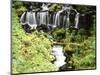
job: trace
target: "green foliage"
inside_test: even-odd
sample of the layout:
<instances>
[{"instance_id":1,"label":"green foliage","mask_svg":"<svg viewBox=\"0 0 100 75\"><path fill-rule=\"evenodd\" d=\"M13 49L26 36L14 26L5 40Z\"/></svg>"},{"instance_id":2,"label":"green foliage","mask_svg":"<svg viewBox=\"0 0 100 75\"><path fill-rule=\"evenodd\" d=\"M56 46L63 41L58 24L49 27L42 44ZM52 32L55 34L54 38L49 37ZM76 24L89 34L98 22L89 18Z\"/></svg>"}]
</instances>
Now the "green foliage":
<instances>
[{"instance_id":1,"label":"green foliage","mask_svg":"<svg viewBox=\"0 0 100 75\"><path fill-rule=\"evenodd\" d=\"M52 35L54 39L54 40L58 41L62 41L64 39L65 35L65 30L62 28L56 28L52 33Z\"/></svg>"},{"instance_id":2,"label":"green foliage","mask_svg":"<svg viewBox=\"0 0 100 75\"><path fill-rule=\"evenodd\" d=\"M60 4L51 4L50 8L49 6L50 11L57 11L61 9L62 5Z\"/></svg>"},{"instance_id":3,"label":"green foliage","mask_svg":"<svg viewBox=\"0 0 100 75\"><path fill-rule=\"evenodd\" d=\"M16 14L19 16L21 16L23 12L27 11L27 9L24 5L24 2L15 1L14 0L12 5L14 9L15 7L16 11Z\"/></svg>"},{"instance_id":4,"label":"green foliage","mask_svg":"<svg viewBox=\"0 0 100 75\"><path fill-rule=\"evenodd\" d=\"M75 8L76 8L78 12L86 14L94 14L96 11L96 7L94 6L90 6L78 5L80 6L75 6Z\"/></svg>"},{"instance_id":5,"label":"green foliage","mask_svg":"<svg viewBox=\"0 0 100 75\"><path fill-rule=\"evenodd\" d=\"M27 11L27 9L26 8L22 6L23 7L21 7L17 9L16 8L17 14L21 16L23 12Z\"/></svg>"},{"instance_id":6,"label":"green foliage","mask_svg":"<svg viewBox=\"0 0 100 75\"><path fill-rule=\"evenodd\" d=\"M16 9L21 7L22 5L23 7L23 2L15 1L13 1L13 5L15 9L16 7Z\"/></svg>"},{"instance_id":7,"label":"green foliage","mask_svg":"<svg viewBox=\"0 0 100 75\"><path fill-rule=\"evenodd\" d=\"M75 69L74 67L75 70L84 69L95 69L96 65L96 61L95 48L95 37L93 36L88 37L87 35L82 34L83 30L80 30L76 35L72 35L73 31L70 35L68 32L66 39L64 41L65 44L64 49L65 53L67 53L69 57L69 62L68 60L69 67L73 67L74 65Z\"/></svg>"},{"instance_id":8,"label":"green foliage","mask_svg":"<svg viewBox=\"0 0 100 75\"><path fill-rule=\"evenodd\" d=\"M92 18L93 20L91 28L91 34L95 36L96 34L96 15L93 15Z\"/></svg>"},{"instance_id":9,"label":"green foliage","mask_svg":"<svg viewBox=\"0 0 100 75\"><path fill-rule=\"evenodd\" d=\"M68 66L66 67L69 68L69 67L73 69L74 66L74 70L85 69L95 69L96 65L96 59L95 50L96 52L95 48L96 50L95 45L95 37L94 35L96 34L92 33L91 36L86 35L86 31L83 29L79 29L78 31L73 29L71 30L72 29L68 29L64 30L63 28L60 29L58 28L54 30L52 34L53 37L55 41L59 41L63 43L64 43L64 52L67 53L68 57L67 56L67 60L66 62ZM93 28L92 31L89 32L93 32L95 31Z\"/></svg>"},{"instance_id":10,"label":"green foliage","mask_svg":"<svg viewBox=\"0 0 100 75\"><path fill-rule=\"evenodd\" d=\"M12 72L15 73L19 73L34 72L43 72L52 71L56 71L57 69L55 65L50 62L52 61L56 58L51 54L51 44L52 44L48 38L47 38L42 34L38 32L34 32L30 34L29 33L25 33L21 26L21 25L18 20L19 18L17 16L15 9L12 9L12 13L13 11L12 16Z\"/></svg>"},{"instance_id":11,"label":"green foliage","mask_svg":"<svg viewBox=\"0 0 100 75\"><path fill-rule=\"evenodd\" d=\"M95 45L95 37L94 35L96 34L92 33L91 36L86 35L86 31L83 29L79 29L78 31L76 30L66 29L65 31L63 28L61 29L58 28L54 30L52 34L54 39L57 41L59 41L63 43L64 43L64 52L67 53L68 57L67 56L67 60L66 62L68 66L66 67L69 68L69 67L75 70L84 69L95 69L96 65L96 59L95 50L96 52L95 48L96 50ZM95 30L90 31L92 32Z\"/></svg>"}]
</instances>

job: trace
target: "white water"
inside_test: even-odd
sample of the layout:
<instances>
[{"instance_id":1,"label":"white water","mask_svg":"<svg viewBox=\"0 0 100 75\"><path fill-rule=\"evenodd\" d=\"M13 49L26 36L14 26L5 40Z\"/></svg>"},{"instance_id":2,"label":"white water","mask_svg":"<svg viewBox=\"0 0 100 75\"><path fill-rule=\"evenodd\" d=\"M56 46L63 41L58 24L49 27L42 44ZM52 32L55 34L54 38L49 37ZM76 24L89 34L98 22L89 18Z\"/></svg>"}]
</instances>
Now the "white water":
<instances>
[{"instance_id":1,"label":"white water","mask_svg":"<svg viewBox=\"0 0 100 75\"><path fill-rule=\"evenodd\" d=\"M45 25L49 25L49 18L50 20L49 13L48 9L49 11L48 6L49 5L44 4L40 7L42 7L42 10L41 11L37 13L37 17L36 14L36 12L32 12L32 11L27 12L26 17L25 16L25 12L23 13L20 20L22 25L28 24L31 28L32 30L33 28L36 29L37 25L41 25L41 24ZM74 20L75 20L74 28L78 28L79 20L79 14L76 9L75 9L70 6L65 6L67 7L62 7L62 9L57 12L55 16L53 16L53 23L52 27L54 28L60 25L64 25L62 26L66 25L67 29L70 25L70 18L72 17L69 17L71 13L70 11L73 10L76 12ZM66 11L68 13L63 16L60 14L65 12L63 11ZM62 22L61 17L60 19L61 15L63 18L63 22L62 23L64 24L61 24L61 20Z\"/></svg>"},{"instance_id":2,"label":"white water","mask_svg":"<svg viewBox=\"0 0 100 75\"><path fill-rule=\"evenodd\" d=\"M79 13L77 13L75 17L75 28L78 28L79 20Z\"/></svg>"},{"instance_id":3,"label":"white water","mask_svg":"<svg viewBox=\"0 0 100 75\"><path fill-rule=\"evenodd\" d=\"M75 24L74 28L78 28L79 18L79 14L76 9L75 9L70 6L71 7L64 7L59 11L56 13L55 22L55 26L59 26L60 24L60 20L61 22L60 18L60 14L64 12L62 11L67 11L67 15L66 13L67 17L65 19L65 16L63 16L63 19L66 20L66 27L69 27L70 25L70 17L69 17L71 13L70 11L73 10L76 12L75 18L75 22L74 26ZM64 24L64 21L63 22ZM61 25L62 25L62 24L61 23Z\"/></svg>"},{"instance_id":4,"label":"white water","mask_svg":"<svg viewBox=\"0 0 100 75\"><path fill-rule=\"evenodd\" d=\"M37 25L35 12L29 11L31 12L27 12L26 17L25 16L25 12L23 13L20 20L23 25L28 24L31 28L32 30L33 28L36 29ZM25 22L24 19L25 18L26 18Z\"/></svg>"},{"instance_id":5,"label":"white water","mask_svg":"<svg viewBox=\"0 0 100 75\"><path fill-rule=\"evenodd\" d=\"M70 23L69 18L70 12L68 12L67 15L67 27L69 27Z\"/></svg>"},{"instance_id":6,"label":"white water","mask_svg":"<svg viewBox=\"0 0 100 75\"><path fill-rule=\"evenodd\" d=\"M28 12L27 16L28 18L27 24L31 27L32 30L34 28L35 30L37 26L36 19L35 12Z\"/></svg>"},{"instance_id":7,"label":"white water","mask_svg":"<svg viewBox=\"0 0 100 75\"><path fill-rule=\"evenodd\" d=\"M47 24L47 20L48 12L40 12L40 26L42 24L46 25Z\"/></svg>"},{"instance_id":8,"label":"white water","mask_svg":"<svg viewBox=\"0 0 100 75\"><path fill-rule=\"evenodd\" d=\"M48 21L48 17L49 19L48 14L48 10L47 12L48 8L47 5L43 4L42 7L42 9L40 13L40 26L42 24L47 25Z\"/></svg>"},{"instance_id":9,"label":"white water","mask_svg":"<svg viewBox=\"0 0 100 75\"><path fill-rule=\"evenodd\" d=\"M55 22L55 26L59 26L60 24L60 12L61 14L64 10L63 9L61 10L56 13Z\"/></svg>"},{"instance_id":10,"label":"white water","mask_svg":"<svg viewBox=\"0 0 100 75\"><path fill-rule=\"evenodd\" d=\"M24 25L26 24L26 20L24 20L25 16L24 18L25 14L25 12L24 12L21 17L20 20L21 24Z\"/></svg>"},{"instance_id":11,"label":"white water","mask_svg":"<svg viewBox=\"0 0 100 75\"><path fill-rule=\"evenodd\" d=\"M63 47L59 45L54 45L53 48L52 52L53 50L53 54L56 58L56 61L54 63L58 68L64 65L65 64L65 60L66 58L63 53Z\"/></svg>"}]
</instances>

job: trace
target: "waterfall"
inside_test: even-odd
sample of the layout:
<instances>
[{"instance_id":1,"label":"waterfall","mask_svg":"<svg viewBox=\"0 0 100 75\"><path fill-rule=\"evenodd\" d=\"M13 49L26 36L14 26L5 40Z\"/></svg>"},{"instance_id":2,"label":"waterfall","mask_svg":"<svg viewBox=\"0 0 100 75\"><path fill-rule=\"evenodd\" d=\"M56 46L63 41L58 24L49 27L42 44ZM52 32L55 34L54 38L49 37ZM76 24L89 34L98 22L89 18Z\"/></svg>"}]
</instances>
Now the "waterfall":
<instances>
[{"instance_id":1,"label":"waterfall","mask_svg":"<svg viewBox=\"0 0 100 75\"><path fill-rule=\"evenodd\" d=\"M48 17L48 12L40 12L40 25L45 24L43 25L47 25L48 18L47 15Z\"/></svg>"},{"instance_id":2,"label":"waterfall","mask_svg":"<svg viewBox=\"0 0 100 75\"><path fill-rule=\"evenodd\" d=\"M70 12L67 12L67 23L66 27L69 27L70 26L70 22L69 18Z\"/></svg>"},{"instance_id":3,"label":"waterfall","mask_svg":"<svg viewBox=\"0 0 100 75\"><path fill-rule=\"evenodd\" d=\"M26 16L27 12L24 12L21 17L20 20L21 24L24 25L26 24Z\"/></svg>"},{"instance_id":4,"label":"waterfall","mask_svg":"<svg viewBox=\"0 0 100 75\"><path fill-rule=\"evenodd\" d=\"M60 14L65 10L61 10L57 12L55 18L55 26L59 26L60 24Z\"/></svg>"},{"instance_id":5,"label":"waterfall","mask_svg":"<svg viewBox=\"0 0 100 75\"><path fill-rule=\"evenodd\" d=\"M79 14L78 11L75 17L75 28L78 28L79 20Z\"/></svg>"},{"instance_id":6,"label":"waterfall","mask_svg":"<svg viewBox=\"0 0 100 75\"><path fill-rule=\"evenodd\" d=\"M42 6L42 10L40 12L40 25L43 25L41 24L46 25L48 24L48 8L46 4L43 4Z\"/></svg>"},{"instance_id":7,"label":"waterfall","mask_svg":"<svg viewBox=\"0 0 100 75\"><path fill-rule=\"evenodd\" d=\"M58 68L64 65L65 64L67 63L65 61L66 57L64 55L63 51L63 47L59 45L54 45L53 48L52 52L53 50L53 54L56 58L56 61L54 63Z\"/></svg>"},{"instance_id":8,"label":"waterfall","mask_svg":"<svg viewBox=\"0 0 100 75\"><path fill-rule=\"evenodd\" d=\"M37 25L36 21L36 17L35 12L28 12L27 15L27 19L28 19L27 23L31 28L32 30L33 28L36 29Z\"/></svg>"},{"instance_id":9,"label":"waterfall","mask_svg":"<svg viewBox=\"0 0 100 75\"><path fill-rule=\"evenodd\" d=\"M37 21L37 25L41 24L40 23L40 12L37 12L37 16L36 14L37 18L36 16Z\"/></svg>"},{"instance_id":10,"label":"waterfall","mask_svg":"<svg viewBox=\"0 0 100 75\"><path fill-rule=\"evenodd\" d=\"M22 25L28 24L31 28L32 30L34 28L35 30L37 26L36 17L36 13L31 11L28 12L24 12L22 15L20 20Z\"/></svg>"},{"instance_id":11,"label":"waterfall","mask_svg":"<svg viewBox=\"0 0 100 75\"><path fill-rule=\"evenodd\" d=\"M53 25L55 25L55 16L56 18L55 12L53 15ZM55 26L55 27L56 27L57 26Z\"/></svg>"},{"instance_id":12,"label":"waterfall","mask_svg":"<svg viewBox=\"0 0 100 75\"><path fill-rule=\"evenodd\" d=\"M58 26L63 25L61 27L65 28L69 28L71 26L75 28L78 28L79 22L79 14L76 9L72 8L72 6L63 6L62 9L57 12L56 11L56 15L55 12L53 12L50 14L48 7L48 5L46 4L42 4L41 8L43 9L38 12L36 10L32 11L33 10L25 12L24 12L21 17L20 20L22 25L27 25L25 24L30 25L28 26L32 29L36 29L37 27L37 25L47 25L47 27L51 27L51 29L52 29ZM72 13L74 12L75 14ZM71 12L72 10L73 12Z\"/></svg>"}]
</instances>

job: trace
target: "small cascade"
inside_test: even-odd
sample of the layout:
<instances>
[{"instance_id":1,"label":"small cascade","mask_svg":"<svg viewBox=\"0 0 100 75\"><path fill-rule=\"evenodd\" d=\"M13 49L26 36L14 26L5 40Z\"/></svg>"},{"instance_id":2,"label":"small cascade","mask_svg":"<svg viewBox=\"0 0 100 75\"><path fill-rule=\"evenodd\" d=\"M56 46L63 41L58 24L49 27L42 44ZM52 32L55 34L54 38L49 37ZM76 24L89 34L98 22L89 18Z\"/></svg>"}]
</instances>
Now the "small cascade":
<instances>
[{"instance_id":1,"label":"small cascade","mask_svg":"<svg viewBox=\"0 0 100 75\"><path fill-rule=\"evenodd\" d=\"M40 25L43 25L41 24L46 25L48 24L48 8L46 4L43 4L42 6L42 10L40 12Z\"/></svg>"},{"instance_id":2,"label":"small cascade","mask_svg":"<svg viewBox=\"0 0 100 75\"><path fill-rule=\"evenodd\" d=\"M66 27L69 27L70 26L70 22L69 18L70 12L67 12L67 22Z\"/></svg>"},{"instance_id":3,"label":"small cascade","mask_svg":"<svg viewBox=\"0 0 100 75\"><path fill-rule=\"evenodd\" d=\"M50 14L49 19L49 25L53 26L51 27L54 28L56 27L55 23L55 19L56 15L54 12Z\"/></svg>"},{"instance_id":4,"label":"small cascade","mask_svg":"<svg viewBox=\"0 0 100 75\"><path fill-rule=\"evenodd\" d=\"M67 63L65 61L66 57L64 55L63 51L63 47L59 45L54 45L53 48L52 52L53 50L53 54L56 58L56 61L53 63L59 68L65 64Z\"/></svg>"},{"instance_id":5,"label":"small cascade","mask_svg":"<svg viewBox=\"0 0 100 75\"><path fill-rule=\"evenodd\" d=\"M56 13L55 20L55 26L59 26L60 24L60 15L64 10L63 9L61 10Z\"/></svg>"},{"instance_id":6,"label":"small cascade","mask_svg":"<svg viewBox=\"0 0 100 75\"><path fill-rule=\"evenodd\" d=\"M36 17L37 15L36 19L37 17L37 25L39 25L40 21L40 12L37 12Z\"/></svg>"},{"instance_id":7,"label":"small cascade","mask_svg":"<svg viewBox=\"0 0 100 75\"><path fill-rule=\"evenodd\" d=\"M36 29L37 25L36 16L36 12L34 11L26 11L28 12L24 12L21 17L20 20L22 25L26 25L26 24L30 26L30 31L32 29Z\"/></svg>"},{"instance_id":8,"label":"small cascade","mask_svg":"<svg viewBox=\"0 0 100 75\"><path fill-rule=\"evenodd\" d=\"M35 12L31 12L33 11L27 13L27 23L31 28L32 30L33 28L36 29L37 25Z\"/></svg>"},{"instance_id":9,"label":"small cascade","mask_svg":"<svg viewBox=\"0 0 100 75\"><path fill-rule=\"evenodd\" d=\"M79 15L77 14L79 14L75 9L70 6L63 6L65 7L61 7L63 8L57 12L55 18L55 24L56 26L63 25L60 27L64 27L69 28L71 25L75 27L76 28L78 28ZM72 24L71 19L72 17L74 21L73 22ZM61 15L62 12L64 15ZM71 12L72 10L73 12ZM72 13L74 12L74 14ZM75 17L74 18L74 16L75 16ZM63 17L63 18L62 19L62 17Z\"/></svg>"},{"instance_id":10,"label":"small cascade","mask_svg":"<svg viewBox=\"0 0 100 75\"><path fill-rule=\"evenodd\" d=\"M75 17L75 28L78 28L79 20L79 14L78 11Z\"/></svg>"},{"instance_id":11,"label":"small cascade","mask_svg":"<svg viewBox=\"0 0 100 75\"><path fill-rule=\"evenodd\" d=\"M41 12L40 15L40 25L44 24L45 26L47 23L47 13L45 12Z\"/></svg>"},{"instance_id":12,"label":"small cascade","mask_svg":"<svg viewBox=\"0 0 100 75\"><path fill-rule=\"evenodd\" d=\"M68 28L70 24L70 18L69 20L70 11L70 7L68 6L64 6L63 8L64 12L66 12L63 17L63 26L66 28Z\"/></svg>"},{"instance_id":13,"label":"small cascade","mask_svg":"<svg viewBox=\"0 0 100 75\"><path fill-rule=\"evenodd\" d=\"M26 16L27 12L24 12L21 17L20 20L21 24L23 25L27 24Z\"/></svg>"}]
</instances>

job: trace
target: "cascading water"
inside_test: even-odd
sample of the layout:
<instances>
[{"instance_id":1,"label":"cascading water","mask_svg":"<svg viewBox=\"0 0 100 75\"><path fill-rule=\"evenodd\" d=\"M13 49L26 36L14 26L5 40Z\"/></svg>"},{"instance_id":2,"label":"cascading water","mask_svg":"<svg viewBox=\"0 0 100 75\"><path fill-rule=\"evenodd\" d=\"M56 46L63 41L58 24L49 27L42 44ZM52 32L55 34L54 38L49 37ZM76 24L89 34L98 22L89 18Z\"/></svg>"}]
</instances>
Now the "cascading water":
<instances>
[{"instance_id":1,"label":"cascading water","mask_svg":"<svg viewBox=\"0 0 100 75\"><path fill-rule=\"evenodd\" d=\"M42 6L42 10L40 12L40 25L43 25L41 24L46 25L48 24L48 9L47 5L43 4Z\"/></svg>"},{"instance_id":2,"label":"cascading water","mask_svg":"<svg viewBox=\"0 0 100 75\"><path fill-rule=\"evenodd\" d=\"M40 12L37 12L37 16L36 14L37 18L36 16L37 21L37 25L39 25L40 21Z\"/></svg>"},{"instance_id":3,"label":"cascading water","mask_svg":"<svg viewBox=\"0 0 100 75\"><path fill-rule=\"evenodd\" d=\"M70 9L69 7L62 7L62 10L58 11L56 14L55 20L55 24L56 26L63 25L64 27L64 23L67 28L68 27L70 23L69 21ZM67 11L67 14L65 15L63 17L63 24L61 24L61 18L60 20L61 14L62 13L65 11ZM67 15L67 18L66 16ZM66 23L67 24L65 24L65 23Z\"/></svg>"},{"instance_id":4,"label":"cascading water","mask_svg":"<svg viewBox=\"0 0 100 75\"><path fill-rule=\"evenodd\" d=\"M28 24L31 28L32 30L34 28L35 30L37 26L36 17L36 13L32 11L28 11L30 12L24 12L22 15L20 20L22 25Z\"/></svg>"},{"instance_id":5,"label":"cascading water","mask_svg":"<svg viewBox=\"0 0 100 75\"><path fill-rule=\"evenodd\" d=\"M79 14L78 11L75 17L75 28L78 28L79 20Z\"/></svg>"},{"instance_id":6,"label":"cascading water","mask_svg":"<svg viewBox=\"0 0 100 75\"><path fill-rule=\"evenodd\" d=\"M56 13L55 20L55 24L56 26L63 25L63 26L68 28L68 26L69 28L71 23L70 18L73 18L71 17L69 16L73 13L70 12L73 11L76 13L74 19L73 17L75 23L74 24L74 28L78 28L79 18L79 13L75 10L77 9L75 9L70 6L65 6L67 7L63 7L62 10L61 10ZM63 18L63 23L61 25L61 20L60 16L61 18L61 13L65 13L63 12L66 11L68 13L64 15Z\"/></svg>"},{"instance_id":7,"label":"cascading water","mask_svg":"<svg viewBox=\"0 0 100 75\"><path fill-rule=\"evenodd\" d=\"M23 25L27 24L26 17L27 12L24 12L21 17L20 20L21 24Z\"/></svg>"},{"instance_id":8,"label":"cascading water","mask_svg":"<svg viewBox=\"0 0 100 75\"><path fill-rule=\"evenodd\" d=\"M36 21L36 17L35 12L28 12L27 15L27 20L28 18L27 23L31 28L32 30L33 28L36 29L37 25Z\"/></svg>"},{"instance_id":9,"label":"cascading water","mask_svg":"<svg viewBox=\"0 0 100 75\"><path fill-rule=\"evenodd\" d=\"M63 9L61 10L56 13L55 20L55 26L59 26L60 24L60 15L64 10Z\"/></svg>"},{"instance_id":10,"label":"cascading water","mask_svg":"<svg viewBox=\"0 0 100 75\"><path fill-rule=\"evenodd\" d=\"M53 63L59 68L65 64L67 63L65 61L66 57L64 55L63 51L63 47L59 45L54 45L53 48L52 52L53 50L53 54L56 58L56 61Z\"/></svg>"},{"instance_id":11,"label":"cascading water","mask_svg":"<svg viewBox=\"0 0 100 75\"><path fill-rule=\"evenodd\" d=\"M45 26L47 23L47 17L48 13L46 12L41 12L40 15L40 25L44 24Z\"/></svg>"},{"instance_id":12,"label":"cascading water","mask_svg":"<svg viewBox=\"0 0 100 75\"><path fill-rule=\"evenodd\" d=\"M66 27L69 27L70 26L70 22L69 18L70 12L68 10L67 15L67 22Z\"/></svg>"},{"instance_id":13,"label":"cascading water","mask_svg":"<svg viewBox=\"0 0 100 75\"><path fill-rule=\"evenodd\" d=\"M23 13L20 20L22 25L26 25L26 24L30 27L30 31L32 29L36 29L37 27L37 25L47 25L47 27L51 27L52 30L54 28L60 26L64 28L67 28L72 27L77 29L79 24L79 16L80 18L79 14L76 9L72 8L72 6L65 6L61 8L63 9L59 10L55 15L55 12L53 12L50 14L48 7L48 5L46 4L42 4L41 8L43 9L38 12L36 10L32 11L32 7L31 6L31 10ZM70 12L72 11L73 11L73 12ZM73 13L74 12L74 16Z\"/></svg>"}]
</instances>

